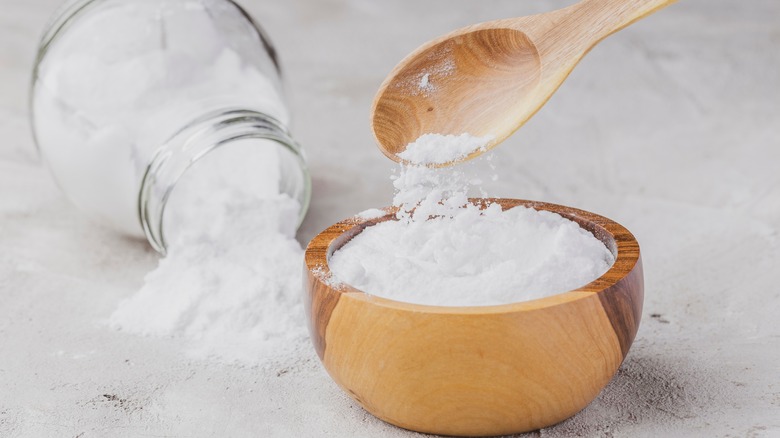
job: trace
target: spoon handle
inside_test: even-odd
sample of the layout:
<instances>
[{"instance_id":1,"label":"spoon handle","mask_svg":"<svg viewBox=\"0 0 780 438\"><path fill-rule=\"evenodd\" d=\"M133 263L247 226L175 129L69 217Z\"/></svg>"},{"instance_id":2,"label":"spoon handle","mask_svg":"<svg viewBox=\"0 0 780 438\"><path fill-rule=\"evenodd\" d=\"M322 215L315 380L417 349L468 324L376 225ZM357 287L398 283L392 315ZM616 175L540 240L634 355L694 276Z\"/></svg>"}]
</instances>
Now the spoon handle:
<instances>
[{"instance_id":1,"label":"spoon handle","mask_svg":"<svg viewBox=\"0 0 780 438\"><path fill-rule=\"evenodd\" d=\"M567 74L592 47L611 34L656 11L677 1L678 0L583 0L574 5L538 16L524 17L511 20L513 27L526 33L535 44L542 61L544 71L554 75Z\"/></svg>"},{"instance_id":2,"label":"spoon handle","mask_svg":"<svg viewBox=\"0 0 780 438\"><path fill-rule=\"evenodd\" d=\"M678 0L584 0L572 6L572 18L580 18L586 27L582 30L588 32L591 47L604 38L653 13L677 1Z\"/></svg>"}]
</instances>

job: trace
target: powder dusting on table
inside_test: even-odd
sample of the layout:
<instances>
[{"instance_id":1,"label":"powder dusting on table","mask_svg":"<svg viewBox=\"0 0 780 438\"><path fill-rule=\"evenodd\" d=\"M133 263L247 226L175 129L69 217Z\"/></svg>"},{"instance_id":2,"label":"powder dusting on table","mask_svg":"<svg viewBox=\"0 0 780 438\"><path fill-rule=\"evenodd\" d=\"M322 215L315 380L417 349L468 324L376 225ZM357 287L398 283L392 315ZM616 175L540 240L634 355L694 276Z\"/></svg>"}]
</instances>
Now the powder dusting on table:
<instances>
[{"instance_id":1,"label":"powder dusting on table","mask_svg":"<svg viewBox=\"0 0 780 438\"><path fill-rule=\"evenodd\" d=\"M392 83L393 87L402 88L409 96L417 96L421 95L427 97L435 96L435 92L440 81L452 75L456 70L456 63L452 53L451 47L441 47L427 54L426 64L425 69L417 71L402 78L396 78L397 80Z\"/></svg>"},{"instance_id":2,"label":"powder dusting on table","mask_svg":"<svg viewBox=\"0 0 780 438\"><path fill-rule=\"evenodd\" d=\"M419 84L419 88L422 89L427 89L430 85L430 75L429 73L425 73L422 77Z\"/></svg>"},{"instance_id":3,"label":"powder dusting on table","mask_svg":"<svg viewBox=\"0 0 780 438\"><path fill-rule=\"evenodd\" d=\"M614 263L614 257L604 244L577 224L555 213L517 206L504 212L498 203L479 208L468 201L469 193L479 181L472 178L465 171L453 168L431 168L424 165L403 165L394 182L396 193L393 203L398 209L395 220L388 220L367 228L331 256L329 264L332 274L339 281L374 295L411 303L448 306L493 305L529 300L564 292L582 286L599 277ZM461 136L424 135L406 148L407 156L424 163L438 163L450 161L464 154L464 143L474 151L490 140L465 134Z\"/></svg>"}]
</instances>

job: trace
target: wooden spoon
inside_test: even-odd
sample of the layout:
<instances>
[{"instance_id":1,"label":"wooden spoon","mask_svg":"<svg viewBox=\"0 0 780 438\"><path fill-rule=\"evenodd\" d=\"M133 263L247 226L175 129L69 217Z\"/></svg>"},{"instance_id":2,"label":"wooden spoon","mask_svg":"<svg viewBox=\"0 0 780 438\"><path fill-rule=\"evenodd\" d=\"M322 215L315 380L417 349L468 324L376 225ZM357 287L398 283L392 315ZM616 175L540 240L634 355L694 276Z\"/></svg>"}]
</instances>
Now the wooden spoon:
<instances>
[{"instance_id":1,"label":"wooden spoon","mask_svg":"<svg viewBox=\"0 0 780 438\"><path fill-rule=\"evenodd\" d=\"M539 110L559 87L582 57L603 38L672 3L677 0L584 0L571 6L548 13L518 18L497 20L466 27L427 43L416 50L397 65L379 89L372 108L372 129L383 153L394 161L402 161L397 154L405 150L407 145L425 133L456 134L467 133L479 137L492 136L485 149L490 149L507 138ZM461 159L470 159L485 151L481 149Z\"/></svg>"}]
</instances>

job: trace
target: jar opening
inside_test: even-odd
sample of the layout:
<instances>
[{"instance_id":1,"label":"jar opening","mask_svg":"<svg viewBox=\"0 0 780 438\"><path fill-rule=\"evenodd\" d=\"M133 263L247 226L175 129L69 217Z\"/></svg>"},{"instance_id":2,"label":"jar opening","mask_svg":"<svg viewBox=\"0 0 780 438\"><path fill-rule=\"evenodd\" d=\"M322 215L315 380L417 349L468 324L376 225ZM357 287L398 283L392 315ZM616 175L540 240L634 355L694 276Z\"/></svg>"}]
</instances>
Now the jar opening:
<instances>
[{"instance_id":1,"label":"jar opening","mask_svg":"<svg viewBox=\"0 0 780 438\"><path fill-rule=\"evenodd\" d=\"M239 209L245 209L248 216L259 209L280 209L279 231L292 236L307 211L310 195L310 180L300 150L283 129L271 117L246 111L231 111L191 125L169 140L153 160L143 180L139 200L140 219L148 240L156 250L165 254L170 243L181 240L194 239L214 228L225 228L223 222Z\"/></svg>"}]
</instances>

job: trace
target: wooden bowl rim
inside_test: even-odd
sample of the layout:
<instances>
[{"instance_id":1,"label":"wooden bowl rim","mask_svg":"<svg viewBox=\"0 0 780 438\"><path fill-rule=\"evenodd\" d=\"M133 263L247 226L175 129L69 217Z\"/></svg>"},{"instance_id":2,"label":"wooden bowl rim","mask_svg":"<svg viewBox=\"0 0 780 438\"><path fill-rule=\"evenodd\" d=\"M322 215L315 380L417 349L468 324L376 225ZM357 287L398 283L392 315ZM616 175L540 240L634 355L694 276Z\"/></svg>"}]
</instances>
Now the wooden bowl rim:
<instances>
[{"instance_id":1,"label":"wooden bowl rim","mask_svg":"<svg viewBox=\"0 0 780 438\"><path fill-rule=\"evenodd\" d=\"M495 314L521 312L550 307L590 297L610 288L630 274L640 259L639 243L630 231L615 221L594 213L575 208L552 203L508 198L476 198L470 200L476 204L498 203L505 209L522 206L556 213L575 222L598 238L616 255L614 264L600 277L579 288L545 297L531 300L496 305L476 306L441 306L404 302L369 294L348 284L333 286L325 281L332 276L327 260L337 248L333 248L334 244L347 233L355 233L340 244L339 248L368 227L391 219L396 209L389 207L383 209L387 214L378 218L366 219L355 216L340 221L324 230L311 240L305 251L305 264L314 287L321 287L329 293L340 294L340 299L354 299L366 301L376 306L422 313L453 314ZM605 237L611 240L604 242Z\"/></svg>"}]
</instances>

